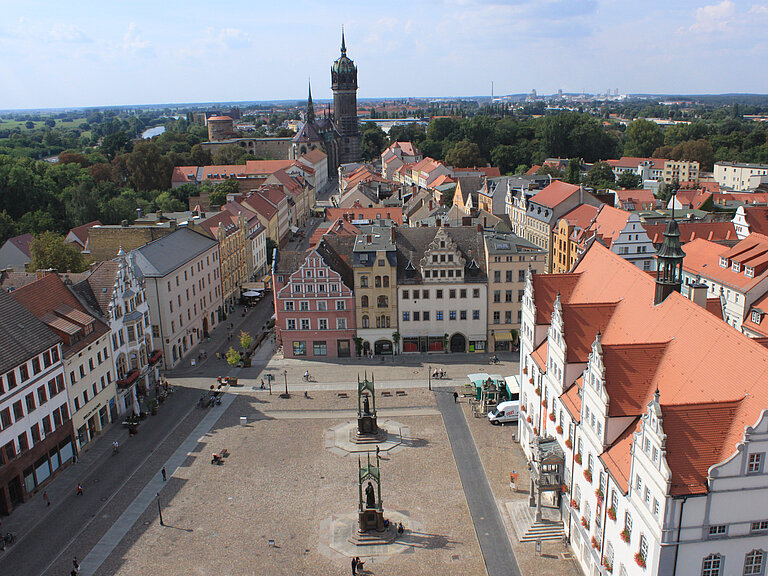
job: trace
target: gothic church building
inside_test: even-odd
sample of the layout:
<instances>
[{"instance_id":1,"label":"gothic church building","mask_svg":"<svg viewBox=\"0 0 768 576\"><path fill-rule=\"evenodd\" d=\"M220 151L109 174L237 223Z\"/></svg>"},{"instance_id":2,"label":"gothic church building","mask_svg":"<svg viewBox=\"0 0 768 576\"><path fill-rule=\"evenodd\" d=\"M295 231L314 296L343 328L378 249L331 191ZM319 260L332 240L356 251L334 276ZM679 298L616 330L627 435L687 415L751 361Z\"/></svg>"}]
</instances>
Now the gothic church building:
<instances>
[{"instance_id":1,"label":"gothic church building","mask_svg":"<svg viewBox=\"0 0 768 576\"><path fill-rule=\"evenodd\" d=\"M341 55L334 63L331 69L332 88L334 95L333 113L330 115L326 113L320 118L316 117L311 94L311 86L309 91L306 122L293 139L291 144L290 158L295 159L314 149L321 148L328 156L327 166L330 178L336 178L338 169L341 164L356 162L360 160L361 135L357 114L357 69L354 63L347 55L344 34L342 30Z\"/></svg>"}]
</instances>

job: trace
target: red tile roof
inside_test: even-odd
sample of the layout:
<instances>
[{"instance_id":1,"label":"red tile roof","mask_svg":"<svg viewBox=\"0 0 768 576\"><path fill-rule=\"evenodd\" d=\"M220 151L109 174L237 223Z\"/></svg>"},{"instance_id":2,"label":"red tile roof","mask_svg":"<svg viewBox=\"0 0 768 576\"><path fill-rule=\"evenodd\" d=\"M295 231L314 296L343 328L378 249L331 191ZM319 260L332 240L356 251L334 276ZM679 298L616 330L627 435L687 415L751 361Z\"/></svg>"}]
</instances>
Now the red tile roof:
<instances>
[{"instance_id":1,"label":"red tile roof","mask_svg":"<svg viewBox=\"0 0 768 576\"><path fill-rule=\"evenodd\" d=\"M651 190L641 189L628 189L626 190L616 190L614 191L620 203L627 209L633 210L650 209L656 205L657 200ZM629 204L633 207L624 206Z\"/></svg>"},{"instance_id":2,"label":"red tile roof","mask_svg":"<svg viewBox=\"0 0 768 576\"><path fill-rule=\"evenodd\" d=\"M768 235L768 207L744 206L745 217L750 228L750 233L758 232L759 233Z\"/></svg>"},{"instance_id":3,"label":"red tile roof","mask_svg":"<svg viewBox=\"0 0 768 576\"><path fill-rule=\"evenodd\" d=\"M683 262L683 267L686 272L715 280L723 284L745 292L753 288L768 276L768 237L756 233L750 235L731 248L726 248L721 245L702 239L696 239L686 244L684 248L686 255ZM730 261L727 267L720 266L720 257L726 258L741 264L740 272L733 271ZM745 266L754 267L754 277L750 278L745 275Z\"/></svg>"},{"instance_id":4,"label":"red tile roof","mask_svg":"<svg viewBox=\"0 0 768 576\"><path fill-rule=\"evenodd\" d=\"M724 319L722 304L720 298L716 297L717 298L707 298L706 305L706 309L711 313L720 319Z\"/></svg>"},{"instance_id":5,"label":"red tile roof","mask_svg":"<svg viewBox=\"0 0 768 576\"><path fill-rule=\"evenodd\" d=\"M25 233L25 234L18 236L10 238L8 241L22 252L28 257L31 257L31 244L34 239L33 235L30 233Z\"/></svg>"},{"instance_id":6,"label":"red tile roof","mask_svg":"<svg viewBox=\"0 0 768 576\"><path fill-rule=\"evenodd\" d=\"M531 202L551 208L554 208L567 199L571 197L574 193L578 193L580 187L576 185L570 184L559 180L555 180L550 184L537 193L531 198Z\"/></svg>"},{"instance_id":7,"label":"red tile roof","mask_svg":"<svg viewBox=\"0 0 768 576\"><path fill-rule=\"evenodd\" d=\"M173 183L195 183L196 179L196 175L198 170L198 166L176 166L173 170L171 179Z\"/></svg>"},{"instance_id":8,"label":"red tile roof","mask_svg":"<svg viewBox=\"0 0 768 576\"><path fill-rule=\"evenodd\" d=\"M712 193L701 190L679 190L676 195L676 198L683 208L696 209L700 208L708 199L712 197Z\"/></svg>"},{"instance_id":9,"label":"red tile roof","mask_svg":"<svg viewBox=\"0 0 768 576\"><path fill-rule=\"evenodd\" d=\"M712 242L729 241L736 241L737 237L735 228L733 222L680 222L678 224L680 231L680 239L683 245L697 238L702 238ZM643 224L644 229L653 243L657 245L661 244L663 240L663 234L666 227L666 223L662 224Z\"/></svg>"},{"instance_id":10,"label":"red tile roof","mask_svg":"<svg viewBox=\"0 0 768 576\"><path fill-rule=\"evenodd\" d=\"M535 164L528 170L523 174L529 176L536 175L538 172L542 167L541 165L537 164Z\"/></svg>"},{"instance_id":11,"label":"red tile roof","mask_svg":"<svg viewBox=\"0 0 768 576\"><path fill-rule=\"evenodd\" d=\"M652 169L662 170L667 159L632 157L622 157L618 160L612 159L605 161L613 168L628 168L637 169L642 162L650 162Z\"/></svg>"},{"instance_id":12,"label":"red tile roof","mask_svg":"<svg viewBox=\"0 0 768 576\"><path fill-rule=\"evenodd\" d=\"M340 218L350 221L355 220L366 220L389 219L399 225L403 225L403 219L402 210L398 207L385 208L381 207L369 207L355 206L351 208L326 208L325 213L325 219L329 221L334 221Z\"/></svg>"},{"instance_id":13,"label":"red tile roof","mask_svg":"<svg viewBox=\"0 0 768 576\"><path fill-rule=\"evenodd\" d=\"M88 239L88 231L91 227L102 224L99 220L95 220L77 227L71 229L69 233L74 235L80 242L80 243L84 247Z\"/></svg>"},{"instance_id":14,"label":"red tile roof","mask_svg":"<svg viewBox=\"0 0 768 576\"><path fill-rule=\"evenodd\" d=\"M606 468L611 476L625 494L629 491L629 478L631 466L631 448L635 432L639 431L641 422L640 418L636 418L617 439L599 458Z\"/></svg>"},{"instance_id":15,"label":"red tile roof","mask_svg":"<svg viewBox=\"0 0 768 576\"><path fill-rule=\"evenodd\" d=\"M569 413L571 417L576 423L580 423L580 418L582 401L580 391L583 385L583 377L579 377L560 397L561 402Z\"/></svg>"},{"instance_id":16,"label":"red tile roof","mask_svg":"<svg viewBox=\"0 0 768 576\"><path fill-rule=\"evenodd\" d=\"M755 426L768 402L768 389L763 385L768 378L768 350L737 331L678 293L673 293L658 305L654 305L655 283L649 275L598 243L593 243L570 275L550 275L543 283L534 275L534 301L538 310L537 323L549 324L549 312L559 291L563 305L617 303L601 337L601 344L609 359L607 369L615 380L607 383L608 395L612 388L617 395L617 410L623 410L627 416L639 416L647 410L644 401L648 400L651 387L658 387L661 408L666 416L663 425L669 439L675 438L669 446L667 460L671 470L674 495L697 494L707 489L707 472L710 467L731 457L743 439L745 426ZM629 478L629 438L625 435L604 453L603 458L615 478ZM637 353L638 347L657 347L666 342L663 354L656 353L655 363L649 362ZM596 337L593 333L582 336L581 340ZM712 416L707 420L702 420L708 411ZM693 432L705 428L706 432Z\"/></svg>"},{"instance_id":17,"label":"red tile roof","mask_svg":"<svg viewBox=\"0 0 768 576\"><path fill-rule=\"evenodd\" d=\"M259 174L266 175L274 173L278 170L287 168L292 165L294 161L289 159L285 160L247 160L245 166L245 171L250 174Z\"/></svg>"},{"instance_id":18,"label":"red tile roof","mask_svg":"<svg viewBox=\"0 0 768 576\"><path fill-rule=\"evenodd\" d=\"M563 215L561 219L565 219L569 225L578 227L582 229L588 227L598 212L598 208L588 204L582 204Z\"/></svg>"},{"instance_id":19,"label":"red tile roof","mask_svg":"<svg viewBox=\"0 0 768 576\"><path fill-rule=\"evenodd\" d=\"M616 303L602 303L598 304L587 303L563 304L562 309L568 363L580 363L587 362L596 333L604 333L608 327L617 305Z\"/></svg>"},{"instance_id":20,"label":"red tile roof","mask_svg":"<svg viewBox=\"0 0 768 576\"><path fill-rule=\"evenodd\" d=\"M531 359L535 362L542 373L546 373L547 369L548 342L545 340L538 348L531 353Z\"/></svg>"},{"instance_id":21,"label":"red tile roof","mask_svg":"<svg viewBox=\"0 0 768 576\"><path fill-rule=\"evenodd\" d=\"M612 243L626 226L630 214L626 211L604 204L600 208L594 220L584 231L582 238L586 239L596 235L605 246L611 247Z\"/></svg>"},{"instance_id":22,"label":"red tile roof","mask_svg":"<svg viewBox=\"0 0 768 576\"><path fill-rule=\"evenodd\" d=\"M635 343L602 346L606 378L606 389L610 399L609 416L613 417L634 416L643 413L654 392L659 384L656 380L657 372L667 348L669 342Z\"/></svg>"}]
</instances>

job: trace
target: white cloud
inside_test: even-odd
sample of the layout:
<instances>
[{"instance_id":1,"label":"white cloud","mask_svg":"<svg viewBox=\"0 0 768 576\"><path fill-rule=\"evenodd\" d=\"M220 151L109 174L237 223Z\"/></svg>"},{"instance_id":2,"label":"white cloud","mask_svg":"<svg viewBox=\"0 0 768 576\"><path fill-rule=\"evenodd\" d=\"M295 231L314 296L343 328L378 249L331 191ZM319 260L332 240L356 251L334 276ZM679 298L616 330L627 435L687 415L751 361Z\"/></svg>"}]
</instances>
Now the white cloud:
<instances>
[{"instance_id":1,"label":"white cloud","mask_svg":"<svg viewBox=\"0 0 768 576\"><path fill-rule=\"evenodd\" d=\"M696 9L696 22L690 27L690 31L703 33L722 32L730 31L733 18L736 12L736 7L734 3L729 0L724 0L718 4L710 5Z\"/></svg>"},{"instance_id":2,"label":"white cloud","mask_svg":"<svg viewBox=\"0 0 768 576\"><path fill-rule=\"evenodd\" d=\"M768 15L768 5L758 4L753 4L749 11L750 14L764 15Z\"/></svg>"},{"instance_id":3,"label":"white cloud","mask_svg":"<svg viewBox=\"0 0 768 576\"><path fill-rule=\"evenodd\" d=\"M224 49L233 50L249 47L252 41L249 34L239 29L231 28L224 28L218 35L217 40L218 44Z\"/></svg>"},{"instance_id":4,"label":"white cloud","mask_svg":"<svg viewBox=\"0 0 768 576\"><path fill-rule=\"evenodd\" d=\"M85 32L76 26L62 23L57 23L52 28L49 35L50 39L57 42L72 43L90 43L92 40Z\"/></svg>"},{"instance_id":5,"label":"white cloud","mask_svg":"<svg viewBox=\"0 0 768 576\"><path fill-rule=\"evenodd\" d=\"M132 21L128 27L128 28L123 37L122 49L124 53L147 53L152 52L152 45L150 41L141 38L136 31L136 24Z\"/></svg>"}]
</instances>

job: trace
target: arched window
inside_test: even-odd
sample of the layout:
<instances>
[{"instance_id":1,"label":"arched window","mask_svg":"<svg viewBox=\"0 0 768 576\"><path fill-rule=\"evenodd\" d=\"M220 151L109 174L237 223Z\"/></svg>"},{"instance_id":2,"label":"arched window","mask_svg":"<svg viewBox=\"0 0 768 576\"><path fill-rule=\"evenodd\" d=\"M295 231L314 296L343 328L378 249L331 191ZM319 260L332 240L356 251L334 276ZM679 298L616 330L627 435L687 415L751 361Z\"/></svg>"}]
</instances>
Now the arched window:
<instances>
[{"instance_id":1,"label":"arched window","mask_svg":"<svg viewBox=\"0 0 768 576\"><path fill-rule=\"evenodd\" d=\"M761 550L751 550L745 557L744 571L743 572L744 576L760 576L764 574L765 564L765 551Z\"/></svg>"},{"instance_id":2,"label":"arched window","mask_svg":"<svg viewBox=\"0 0 768 576\"><path fill-rule=\"evenodd\" d=\"M361 307L366 308L369 306L369 299L367 295L363 295L361 298Z\"/></svg>"},{"instance_id":3,"label":"arched window","mask_svg":"<svg viewBox=\"0 0 768 576\"><path fill-rule=\"evenodd\" d=\"M383 287L389 287L389 277L387 276L383 276Z\"/></svg>"},{"instance_id":4,"label":"arched window","mask_svg":"<svg viewBox=\"0 0 768 576\"><path fill-rule=\"evenodd\" d=\"M369 328L369 318L367 315L363 315L365 316L362 316L362 327L365 328Z\"/></svg>"},{"instance_id":5,"label":"arched window","mask_svg":"<svg viewBox=\"0 0 768 576\"><path fill-rule=\"evenodd\" d=\"M377 307L380 308L387 308L388 306L388 297L384 295L382 295L377 297Z\"/></svg>"},{"instance_id":6,"label":"arched window","mask_svg":"<svg viewBox=\"0 0 768 576\"><path fill-rule=\"evenodd\" d=\"M702 568L702 576L721 576L722 556L718 554L712 554L704 558Z\"/></svg>"},{"instance_id":7,"label":"arched window","mask_svg":"<svg viewBox=\"0 0 768 576\"><path fill-rule=\"evenodd\" d=\"M381 287L381 276L375 276L375 287Z\"/></svg>"}]
</instances>

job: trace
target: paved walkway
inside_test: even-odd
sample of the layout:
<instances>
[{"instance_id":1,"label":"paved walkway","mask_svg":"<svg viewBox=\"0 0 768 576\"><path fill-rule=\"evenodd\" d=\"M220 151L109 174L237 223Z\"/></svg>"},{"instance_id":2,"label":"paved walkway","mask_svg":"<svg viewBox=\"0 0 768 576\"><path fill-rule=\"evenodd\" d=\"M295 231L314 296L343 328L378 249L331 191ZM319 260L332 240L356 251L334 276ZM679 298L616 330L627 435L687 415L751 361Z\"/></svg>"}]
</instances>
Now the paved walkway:
<instances>
[{"instance_id":1,"label":"paved walkway","mask_svg":"<svg viewBox=\"0 0 768 576\"><path fill-rule=\"evenodd\" d=\"M442 415L478 539L483 555L488 576L520 576L520 571L486 475L469 428L460 405L454 402L452 388L440 388L435 391L436 404Z\"/></svg>"},{"instance_id":2,"label":"paved walkway","mask_svg":"<svg viewBox=\"0 0 768 576\"><path fill-rule=\"evenodd\" d=\"M147 484L80 564L80 575L85 576L92 576L99 568L150 505L154 504L158 495L166 484L157 474ZM195 448L200 438L210 431L213 426L232 403L236 396L227 394L224 398L220 409L210 411L187 437L166 462L165 467L169 478Z\"/></svg>"}]
</instances>

